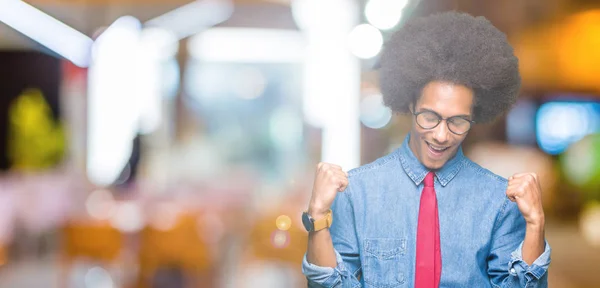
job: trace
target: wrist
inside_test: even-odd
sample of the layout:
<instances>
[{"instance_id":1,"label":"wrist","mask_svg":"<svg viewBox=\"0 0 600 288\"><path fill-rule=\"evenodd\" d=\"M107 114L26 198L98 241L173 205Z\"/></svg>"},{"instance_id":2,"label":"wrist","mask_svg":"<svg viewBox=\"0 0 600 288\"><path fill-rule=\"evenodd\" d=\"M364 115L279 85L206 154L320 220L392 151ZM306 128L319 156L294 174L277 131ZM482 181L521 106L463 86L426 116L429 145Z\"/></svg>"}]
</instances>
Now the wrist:
<instances>
[{"instance_id":1,"label":"wrist","mask_svg":"<svg viewBox=\"0 0 600 288\"><path fill-rule=\"evenodd\" d=\"M323 206L325 205L314 204L316 203L311 202L307 211L308 214L314 219L320 219L324 217L328 213L329 209L330 208Z\"/></svg>"},{"instance_id":2,"label":"wrist","mask_svg":"<svg viewBox=\"0 0 600 288\"><path fill-rule=\"evenodd\" d=\"M531 232L534 232L543 233L545 224L545 219L544 221L543 217L532 221L527 221L526 224L526 229Z\"/></svg>"},{"instance_id":3,"label":"wrist","mask_svg":"<svg viewBox=\"0 0 600 288\"><path fill-rule=\"evenodd\" d=\"M322 230L331 227L333 220L333 218L331 210L327 210L323 215L315 213L316 212L311 213L307 211L308 212L303 213L302 220L304 226L306 230L310 232L314 232Z\"/></svg>"},{"instance_id":4,"label":"wrist","mask_svg":"<svg viewBox=\"0 0 600 288\"><path fill-rule=\"evenodd\" d=\"M318 220L316 219L321 219L325 217L329 211L329 209L321 209L309 207L309 208L307 211L308 215L310 215L313 219Z\"/></svg>"}]
</instances>

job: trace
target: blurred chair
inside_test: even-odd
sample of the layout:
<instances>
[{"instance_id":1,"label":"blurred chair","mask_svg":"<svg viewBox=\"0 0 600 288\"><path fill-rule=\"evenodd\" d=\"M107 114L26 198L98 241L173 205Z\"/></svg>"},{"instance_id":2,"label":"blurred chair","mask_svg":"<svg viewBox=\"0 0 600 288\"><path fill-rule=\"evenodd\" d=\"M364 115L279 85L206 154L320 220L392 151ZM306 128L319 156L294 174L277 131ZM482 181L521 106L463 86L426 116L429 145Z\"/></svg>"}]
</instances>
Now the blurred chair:
<instances>
[{"instance_id":1,"label":"blurred chair","mask_svg":"<svg viewBox=\"0 0 600 288\"><path fill-rule=\"evenodd\" d=\"M166 229L158 229L150 225L146 226L140 234L139 269L138 288L154 287L158 288L163 281L161 275L166 275L178 281L184 280L186 283L185 287L212 287L217 275L214 271L213 262L210 252L210 247L202 238L199 232L201 228L198 219L198 215L191 213L181 213L177 217L173 226ZM178 278L179 272L185 279Z\"/></svg>"},{"instance_id":2,"label":"blurred chair","mask_svg":"<svg viewBox=\"0 0 600 288\"><path fill-rule=\"evenodd\" d=\"M261 261L274 261L283 262L287 264L297 265L302 262L303 257L307 247L308 239L307 233L304 228L300 228L299 223L293 223L287 231L278 230L276 224L276 220L279 215L284 215L284 213L274 213L259 219L253 228L250 234L249 244L252 256Z\"/></svg>"},{"instance_id":3,"label":"blurred chair","mask_svg":"<svg viewBox=\"0 0 600 288\"><path fill-rule=\"evenodd\" d=\"M286 208L262 215L251 228L244 253L241 265L241 272L243 280L237 284L240 287L306 287L305 279L301 272L300 266L307 247L308 235L299 222L297 216L301 213L295 209L284 209ZM288 230L279 230L276 224L276 219L281 215L289 215L293 219L291 225Z\"/></svg>"},{"instance_id":4,"label":"blurred chair","mask_svg":"<svg viewBox=\"0 0 600 288\"><path fill-rule=\"evenodd\" d=\"M103 266L108 267L118 262L122 249L124 241L123 236L119 230L111 226L108 221L100 221L89 220L85 221L70 221L61 230L62 237L61 262L60 287L67 287L68 279L73 263L77 260L86 260L96 262Z\"/></svg>"}]
</instances>

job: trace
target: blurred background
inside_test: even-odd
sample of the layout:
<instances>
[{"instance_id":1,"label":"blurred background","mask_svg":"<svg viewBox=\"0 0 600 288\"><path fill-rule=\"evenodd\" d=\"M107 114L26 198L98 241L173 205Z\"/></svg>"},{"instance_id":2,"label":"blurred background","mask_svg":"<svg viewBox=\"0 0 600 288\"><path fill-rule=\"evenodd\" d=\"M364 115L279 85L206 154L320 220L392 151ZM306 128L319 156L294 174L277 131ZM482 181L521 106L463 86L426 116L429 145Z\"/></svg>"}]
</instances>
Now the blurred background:
<instances>
[{"instance_id":1,"label":"blurred background","mask_svg":"<svg viewBox=\"0 0 600 288\"><path fill-rule=\"evenodd\" d=\"M494 124L476 126L463 145L466 155L503 177L526 171L538 172L542 180L547 221L547 238L553 249L549 287L600 287L600 75L600 2L593 0L478 1L474 0L199 0L0 0L0 287L307 287L299 269L307 240L299 218L310 196L315 165L320 161L338 163L347 171L376 159L398 148L409 129L410 117L392 115L382 104L375 66L383 44L409 18L455 9L486 17L509 36L519 58L524 85L517 106Z\"/></svg>"}]
</instances>

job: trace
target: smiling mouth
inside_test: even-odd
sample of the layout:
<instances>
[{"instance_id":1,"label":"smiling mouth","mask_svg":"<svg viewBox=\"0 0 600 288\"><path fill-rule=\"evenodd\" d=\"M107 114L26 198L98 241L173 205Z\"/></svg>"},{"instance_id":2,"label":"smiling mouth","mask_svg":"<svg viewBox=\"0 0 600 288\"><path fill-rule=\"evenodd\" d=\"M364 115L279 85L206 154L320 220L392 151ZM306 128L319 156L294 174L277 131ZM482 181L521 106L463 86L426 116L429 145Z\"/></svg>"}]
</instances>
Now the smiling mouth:
<instances>
[{"instance_id":1,"label":"smiling mouth","mask_svg":"<svg viewBox=\"0 0 600 288\"><path fill-rule=\"evenodd\" d=\"M441 146L433 145L430 143L426 141L425 141L431 153L436 156L440 156L442 154L447 150L451 147L449 146Z\"/></svg>"}]
</instances>

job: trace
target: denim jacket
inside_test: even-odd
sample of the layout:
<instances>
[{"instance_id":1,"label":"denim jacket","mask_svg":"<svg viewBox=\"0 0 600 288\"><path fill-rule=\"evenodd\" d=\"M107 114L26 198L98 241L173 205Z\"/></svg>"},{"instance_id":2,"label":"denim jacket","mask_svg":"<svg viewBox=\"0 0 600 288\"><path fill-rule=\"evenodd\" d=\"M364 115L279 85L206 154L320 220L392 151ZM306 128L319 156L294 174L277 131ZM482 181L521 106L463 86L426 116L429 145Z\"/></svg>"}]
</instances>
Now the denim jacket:
<instances>
[{"instance_id":1,"label":"denim jacket","mask_svg":"<svg viewBox=\"0 0 600 288\"><path fill-rule=\"evenodd\" d=\"M415 157L408 145L409 135L401 146L391 153L371 163L349 171L349 185L345 191L338 193L332 207L334 220L330 230L337 258L337 268L321 267L308 263L305 256L302 265L303 273L308 278L309 287L414 287L417 218L423 181L428 171ZM546 241L544 253L530 265L523 261L521 249L526 229L526 222L515 204L506 197L507 180L485 169L466 158L459 147L457 154L436 172L434 185L438 202L442 267L440 287L548 287L547 280L551 249Z\"/></svg>"}]
</instances>

